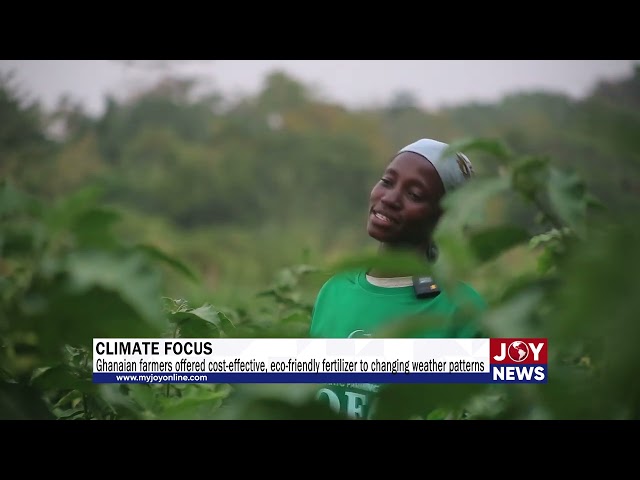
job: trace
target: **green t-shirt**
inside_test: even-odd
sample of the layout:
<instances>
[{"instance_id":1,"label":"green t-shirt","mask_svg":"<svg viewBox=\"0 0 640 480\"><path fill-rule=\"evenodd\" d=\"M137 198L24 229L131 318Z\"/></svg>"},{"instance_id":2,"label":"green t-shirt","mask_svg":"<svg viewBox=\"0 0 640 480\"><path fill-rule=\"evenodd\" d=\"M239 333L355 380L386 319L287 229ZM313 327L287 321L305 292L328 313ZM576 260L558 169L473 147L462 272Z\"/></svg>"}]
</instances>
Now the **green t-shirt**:
<instances>
[{"instance_id":1,"label":"green t-shirt","mask_svg":"<svg viewBox=\"0 0 640 480\"><path fill-rule=\"evenodd\" d=\"M486 305L481 296L468 284L460 283L453 292L443 291L435 297L421 299L416 297L412 286L387 288L370 284L364 271L353 271L339 274L328 280L319 291L313 311L310 332L311 338L349 338L381 336L381 329L392 327L394 323L415 319L421 328L399 336L400 329L392 336L414 338L471 338L479 336L478 318ZM318 389L317 398L325 402L334 410L353 418L370 418L373 412L371 407L379 384L330 384Z\"/></svg>"}]
</instances>

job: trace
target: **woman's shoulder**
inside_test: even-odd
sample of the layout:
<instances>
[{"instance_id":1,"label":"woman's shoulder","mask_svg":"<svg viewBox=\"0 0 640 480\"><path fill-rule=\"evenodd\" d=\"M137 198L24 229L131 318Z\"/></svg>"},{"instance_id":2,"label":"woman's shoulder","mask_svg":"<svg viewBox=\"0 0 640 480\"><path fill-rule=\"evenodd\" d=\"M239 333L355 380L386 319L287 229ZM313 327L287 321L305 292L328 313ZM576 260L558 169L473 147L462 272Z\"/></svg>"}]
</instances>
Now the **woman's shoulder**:
<instances>
[{"instance_id":1,"label":"woman's shoulder","mask_svg":"<svg viewBox=\"0 0 640 480\"><path fill-rule=\"evenodd\" d=\"M361 272L358 270L346 270L344 271L334 272L329 274L328 278L324 281L320 290L328 290L336 287L340 287L346 284L351 285L356 284L358 276Z\"/></svg>"}]
</instances>

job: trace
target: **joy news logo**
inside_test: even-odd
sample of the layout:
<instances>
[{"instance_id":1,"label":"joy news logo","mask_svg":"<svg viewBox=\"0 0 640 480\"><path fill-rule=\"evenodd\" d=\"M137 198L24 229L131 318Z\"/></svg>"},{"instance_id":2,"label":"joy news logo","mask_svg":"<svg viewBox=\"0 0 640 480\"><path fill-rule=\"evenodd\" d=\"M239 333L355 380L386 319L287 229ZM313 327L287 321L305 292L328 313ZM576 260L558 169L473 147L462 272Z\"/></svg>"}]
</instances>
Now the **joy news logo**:
<instances>
[{"instance_id":1,"label":"joy news logo","mask_svg":"<svg viewBox=\"0 0 640 480\"><path fill-rule=\"evenodd\" d=\"M547 376L548 343L546 338L490 338L490 345L491 383L547 383Z\"/></svg>"}]
</instances>

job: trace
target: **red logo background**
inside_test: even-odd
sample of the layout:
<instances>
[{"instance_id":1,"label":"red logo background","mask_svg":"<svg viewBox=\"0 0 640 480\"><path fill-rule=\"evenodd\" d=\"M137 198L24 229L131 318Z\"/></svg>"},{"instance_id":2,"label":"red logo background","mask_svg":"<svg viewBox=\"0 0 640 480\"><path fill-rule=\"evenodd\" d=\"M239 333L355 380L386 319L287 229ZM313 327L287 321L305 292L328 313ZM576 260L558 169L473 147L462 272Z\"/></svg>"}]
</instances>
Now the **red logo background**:
<instances>
[{"instance_id":1,"label":"red logo background","mask_svg":"<svg viewBox=\"0 0 640 480\"><path fill-rule=\"evenodd\" d=\"M517 365L534 364L547 364L548 358L548 340L545 338L490 338L490 364L513 364ZM537 348L539 344L543 344L538 354L538 360L534 359L534 352L530 344L532 344ZM516 352L520 349L526 352L521 361ZM514 342L524 342L524 346L515 347ZM495 356L502 356L504 353L504 358L499 360L494 359ZM510 358L510 353L514 358Z\"/></svg>"}]
</instances>

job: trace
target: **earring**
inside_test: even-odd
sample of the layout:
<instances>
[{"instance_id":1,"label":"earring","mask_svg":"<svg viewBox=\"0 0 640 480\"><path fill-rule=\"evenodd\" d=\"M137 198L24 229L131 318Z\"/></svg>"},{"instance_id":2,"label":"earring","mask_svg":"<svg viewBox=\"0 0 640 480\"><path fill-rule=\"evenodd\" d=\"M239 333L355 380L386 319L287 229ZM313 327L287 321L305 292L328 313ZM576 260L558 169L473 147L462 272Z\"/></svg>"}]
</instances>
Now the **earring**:
<instances>
[{"instance_id":1,"label":"earring","mask_svg":"<svg viewBox=\"0 0 640 480\"><path fill-rule=\"evenodd\" d=\"M439 252L435 242L430 242L426 252L426 256L428 261L433 263L437 260Z\"/></svg>"}]
</instances>

